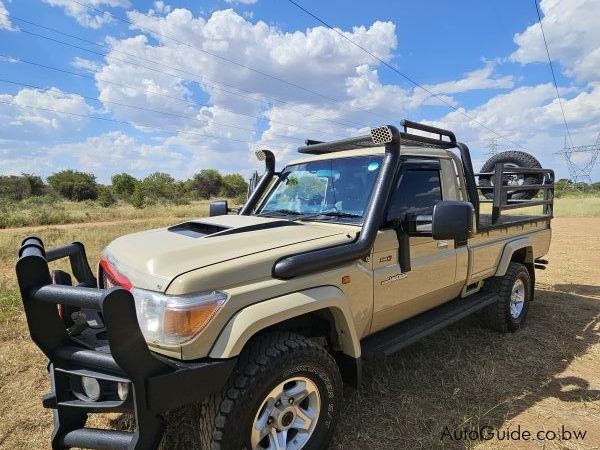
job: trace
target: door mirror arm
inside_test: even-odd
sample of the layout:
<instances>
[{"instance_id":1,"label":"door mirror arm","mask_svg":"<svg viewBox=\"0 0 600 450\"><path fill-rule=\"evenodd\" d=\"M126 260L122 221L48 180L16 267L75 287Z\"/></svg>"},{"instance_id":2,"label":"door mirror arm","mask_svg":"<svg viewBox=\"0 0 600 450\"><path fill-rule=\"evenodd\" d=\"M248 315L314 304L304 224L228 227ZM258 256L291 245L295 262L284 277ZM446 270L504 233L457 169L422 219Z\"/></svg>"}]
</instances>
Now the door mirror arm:
<instances>
[{"instance_id":1,"label":"door mirror arm","mask_svg":"<svg viewBox=\"0 0 600 450\"><path fill-rule=\"evenodd\" d=\"M396 234L398 241L398 262L402 273L406 273L411 271L410 243L406 217L403 221L399 218L391 221L393 227L396 232Z\"/></svg>"}]
</instances>

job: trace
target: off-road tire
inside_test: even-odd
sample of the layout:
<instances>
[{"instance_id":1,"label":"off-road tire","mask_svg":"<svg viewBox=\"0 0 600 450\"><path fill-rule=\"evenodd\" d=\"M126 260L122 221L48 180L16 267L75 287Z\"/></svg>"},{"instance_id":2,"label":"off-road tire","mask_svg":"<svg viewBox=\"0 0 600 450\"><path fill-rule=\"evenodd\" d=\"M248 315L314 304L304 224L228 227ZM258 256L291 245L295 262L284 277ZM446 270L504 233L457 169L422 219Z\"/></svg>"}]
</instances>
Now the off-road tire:
<instances>
[{"instance_id":1,"label":"off-road tire","mask_svg":"<svg viewBox=\"0 0 600 450\"><path fill-rule=\"evenodd\" d=\"M529 271L522 263L511 262L505 275L501 277L493 277L486 281L484 285L484 292L494 293L498 293L498 300L494 303L488 306L482 311L483 319L487 326L495 330L506 333L516 331L524 325L529 307L533 294L533 288ZM520 315L516 318L511 315L510 308L511 295L513 286L517 279L521 279L525 288L525 297L522 309Z\"/></svg>"},{"instance_id":2,"label":"off-road tire","mask_svg":"<svg viewBox=\"0 0 600 450\"><path fill-rule=\"evenodd\" d=\"M219 393L208 398L201 406L199 435L202 449L221 450L231 450L250 449L250 432L253 420L266 395L278 384L292 376L301 376L309 378L317 385L321 399L321 412L316 427L304 449L311 450L326 448L331 437L341 404L342 390L342 382L338 366L333 358L324 348L305 337L291 332L275 332L259 336L241 354L236 369L225 388Z\"/></svg>"},{"instance_id":3,"label":"off-road tire","mask_svg":"<svg viewBox=\"0 0 600 450\"><path fill-rule=\"evenodd\" d=\"M537 159L528 153L519 151L506 151L494 155L485 162L481 169L481 172L494 172L496 164L501 162L523 168L541 168L541 165ZM533 199L537 194L538 190L523 190L519 191L516 185L515 190L508 193L506 198L513 199ZM479 180L481 186L490 186L490 189L483 189L481 191L486 198L493 199L492 176L481 176ZM524 184L543 184L543 176L539 174L524 174Z\"/></svg>"}]
</instances>

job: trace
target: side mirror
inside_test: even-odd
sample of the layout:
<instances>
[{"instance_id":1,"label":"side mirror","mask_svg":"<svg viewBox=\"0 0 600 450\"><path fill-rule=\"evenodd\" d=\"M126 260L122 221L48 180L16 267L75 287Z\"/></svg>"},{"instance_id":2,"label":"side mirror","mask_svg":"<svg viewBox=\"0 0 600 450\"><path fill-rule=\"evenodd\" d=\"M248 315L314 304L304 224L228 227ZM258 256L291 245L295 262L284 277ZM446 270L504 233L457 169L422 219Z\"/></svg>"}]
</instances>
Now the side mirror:
<instances>
[{"instance_id":1,"label":"side mirror","mask_svg":"<svg viewBox=\"0 0 600 450\"><path fill-rule=\"evenodd\" d=\"M218 201L214 201L210 203L209 208L209 217L224 215L228 214L229 211L228 204L227 200L220 200Z\"/></svg>"},{"instance_id":2,"label":"side mirror","mask_svg":"<svg viewBox=\"0 0 600 450\"><path fill-rule=\"evenodd\" d=\"M434 239L438 240L445 239L452 239L457 243L463 243L467 241L473 230L473 216L474 210L471 202L455 201L443 201L438 203L434 206L432 218L431 232Z\"/></svg>"}]
</instances>

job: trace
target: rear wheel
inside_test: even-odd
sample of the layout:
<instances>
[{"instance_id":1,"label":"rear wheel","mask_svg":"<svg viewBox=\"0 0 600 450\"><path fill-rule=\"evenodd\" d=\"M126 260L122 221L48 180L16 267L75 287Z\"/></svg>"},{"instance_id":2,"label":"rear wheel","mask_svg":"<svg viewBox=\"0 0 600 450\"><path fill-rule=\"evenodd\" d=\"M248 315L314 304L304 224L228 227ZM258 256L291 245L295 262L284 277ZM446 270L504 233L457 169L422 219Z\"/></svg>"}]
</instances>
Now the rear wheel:
<instances>
[{"instance_id":1,"label":"rear wheel","mask_svg":"<svg viewBox=\"0 0 600 450\"><path fill-rule=\"evenodd\" d=\"M488 292L498 294L498 300L484 309L483 313L486 324L490 327L501 332L514 332L524 325L525 319L529 308L529 304L532 298L533 288L531 281L531 277L528 270L523 264L512 262L509 266L506 273L503 277L495 277L485 282L484 289Z\"/></svg>"},{"instance_id":2,"label":"rear wheel","mask_svg":"<svg viewBox=\"0 0 600 450\"><path fill-rule=\"evenodd\" d=\"M211 397L202 406L200 433L203 448L226 450L250 449L255 450L278 449L321 449L326 447L332 435L334 424L339 413L342 391L341 377L335 361L325 349L301 335L287 332L276 332L258 337L241 355L237 370L227 387L219 394Z\"/></svg>"}]
</instances>

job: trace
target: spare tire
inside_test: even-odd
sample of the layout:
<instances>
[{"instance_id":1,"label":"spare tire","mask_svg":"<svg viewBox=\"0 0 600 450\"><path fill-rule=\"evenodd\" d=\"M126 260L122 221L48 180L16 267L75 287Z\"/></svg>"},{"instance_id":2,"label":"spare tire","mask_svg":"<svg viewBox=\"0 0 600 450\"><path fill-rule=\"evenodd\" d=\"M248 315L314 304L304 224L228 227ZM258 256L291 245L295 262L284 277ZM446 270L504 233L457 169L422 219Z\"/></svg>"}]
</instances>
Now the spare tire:
<instances>
[{"instance_id":1,"label":"spare tire","mask_svg":"<svg viewBox=\"0 0 600 450\"><path fill-rule=\"evenodd\" d=\"M496 163L503 163L508 167L533 168L541 168L541 165L537 159L528 153L519 151L505 151L497 154L488 159L482 167L481 172L494 172ZM504 175L503 180L503 185L508 186L515 186L515 190L508 191L507 196L508 199L533 199L537 194L539 190L518 190L518 185L543 184L543 175L539 174L525 174ZM489 199L493 199L493 175L479 177L480 186L490 186L490 189L482 189L481 191L484 196Z\"/></svg>"}]
</instances>

